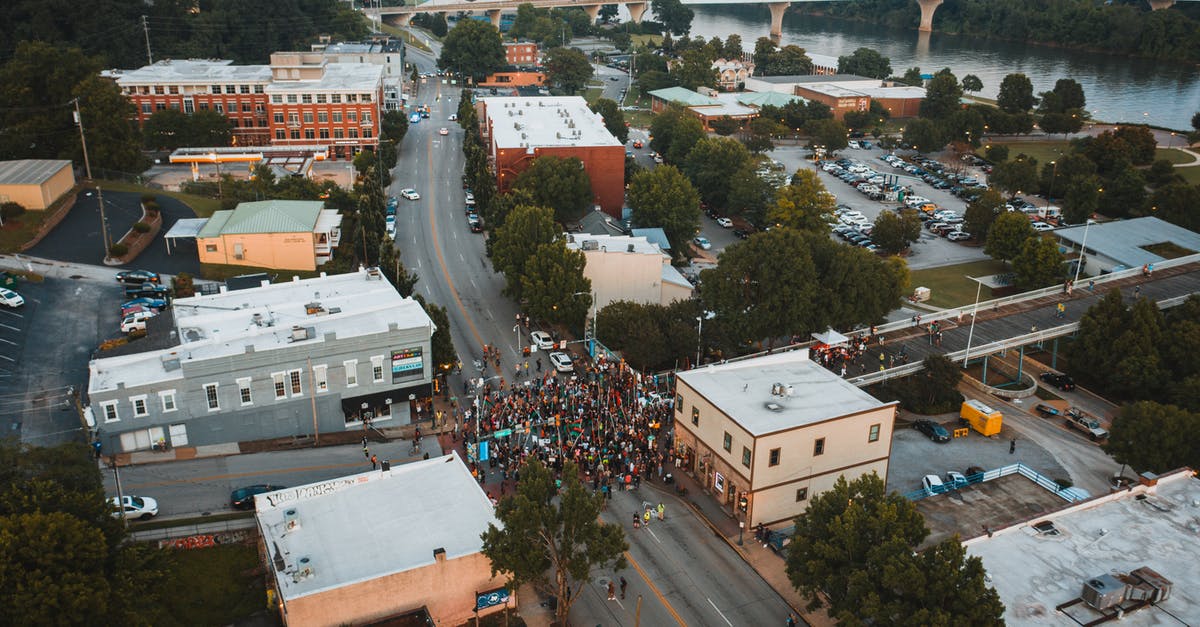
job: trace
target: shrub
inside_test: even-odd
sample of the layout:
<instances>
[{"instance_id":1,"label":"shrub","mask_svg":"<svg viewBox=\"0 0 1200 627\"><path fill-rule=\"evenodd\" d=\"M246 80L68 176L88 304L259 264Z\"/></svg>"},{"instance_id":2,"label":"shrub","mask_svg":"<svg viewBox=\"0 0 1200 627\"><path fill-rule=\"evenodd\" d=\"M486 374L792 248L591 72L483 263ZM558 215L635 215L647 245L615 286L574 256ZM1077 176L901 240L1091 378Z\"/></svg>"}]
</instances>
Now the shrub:
<instances>
[{"instance_id":1,"label":"shrub","mask_svg":"<svg viewBox=\"0 0 1200 627\"><path fill-rule=\"evenodd\" d=\"M178 298L182 298L191 297L195 295L194 281L192 275L186 272L181 272L172 279L172 286L174 294Z\"/></svg>"},{"instance_id":2,"label":"shrub","mask_svg":"<svg viewBox=\"0 0 1200 627\"><path fill-rule=\"evenodd\" d=\"M1009 152L1009 147L1005 145L989 145L985 151L985 156L987 160L997 164L1008 160Z\"/></svg>"},{"instance_id":3,"label":"shrub","mask_svg":"<svg viewBox=\"0 0 1200 627\"><path fill-rule=\"evenodd\" d=\"M148 205L152 203L156 203L156 196L153 194L143 194L141 197L141 203L144 205Z\"/></svg>"},{"instance_id":4,"label":"shrub","mask_svg":"<svg viewBox=\"0 0 1200 627\"><path fill-rule=\"evenodd\" d=\"M128 246L122 243L117 243L112 245L109 249L109 253L110 257L115 257L117 258L122 257L128 253Z\"/></svg>"},{"instance_id":5,"label":"shrub","mask_svg":"<svg viewBox=\"0 0 1200 627\"><path fill-rule=\"evenodd\" d=\"M0 218L7 220L20 216L26 212L26 208L19 203L10 201L0 204Z\"/></svg>"},{"instance_id":6,"label":"shrub","mask_svg":"<svg viewBox=\"0 0 1200 627\"><path fill-rule=\"evenodd\" d=\"M151 229L150 225L144 222L137 222L132 227L134 232L139 233L146 233Z\"/></svg>"},{"instance_id":7,"label":"shrub","mask_svg":"<svg viewBox=\"0 0 1200 627\"><path fill-rule=\"evenodd\" d=\"M143 205L146 211L151 214L157 214L160 210L160 205L155 201L152 200L147 202L143 202Z\"/></svg>"}]
</instances>

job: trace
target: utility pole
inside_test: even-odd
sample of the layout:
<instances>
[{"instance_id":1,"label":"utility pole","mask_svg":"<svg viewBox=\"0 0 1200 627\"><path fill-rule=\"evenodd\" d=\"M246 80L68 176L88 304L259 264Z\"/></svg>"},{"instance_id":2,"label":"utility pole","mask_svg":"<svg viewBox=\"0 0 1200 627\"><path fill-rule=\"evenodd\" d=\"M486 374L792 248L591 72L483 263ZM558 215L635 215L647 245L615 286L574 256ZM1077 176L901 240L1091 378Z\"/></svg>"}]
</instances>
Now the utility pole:
<instances>
[{"instance_id":1,"label":"utility pole","mask_svg":"<svg viewBox=\"0 0 1200 627\"><path fill-rule=\"evenodd\" d=\"M145 40L148 61L148 65L152 65L153 61L148 30L148 24L146 14L141 16Z\"/></svg>"},{"instance_id":2,"label":"utility pole","mask_svg":"<svg viewBox=\"0 0 1200 627\"><path fill-rule=\"evenodd\" d=\"M122 488L119 473L116 456L114 455L109 457L109 464L114 473L115 480L118 498L118 507L121 511L121 517L124 527L128 529L128 519L124 512L124 501Z\"/></svg>"},{"instance_id":3,"label":"utility pole","mask_svg":"<svg viewBox=\"0 0 1200 627\"><path fill-rule=\"evenodd\" d=\"M104 247L104 254L107 257L111 247L104 204L101 187L97 187L97 192L98 196L102 231L102 236Z\"/></svg>"},{"instance_id":4,"label":"utility pole","mask_svg":"<svg viewBox=\"0 0 1200 627\"><path fill-rule=\"evenodd\" d=\"M74 105L74 120L78 127L80 132L81 142L85 166L85 171L87 179L91 181L92 177L86 142L79 105L79 100L77 96L73 101Z\"/></svg>"}]
</instances>

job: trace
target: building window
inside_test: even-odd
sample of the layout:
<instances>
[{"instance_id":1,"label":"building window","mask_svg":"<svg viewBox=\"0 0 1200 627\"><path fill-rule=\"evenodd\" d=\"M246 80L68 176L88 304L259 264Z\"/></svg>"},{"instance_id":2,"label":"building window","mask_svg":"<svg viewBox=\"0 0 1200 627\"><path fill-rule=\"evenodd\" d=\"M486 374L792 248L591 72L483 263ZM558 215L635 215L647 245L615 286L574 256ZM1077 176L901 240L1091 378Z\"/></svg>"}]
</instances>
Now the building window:
<instances>
[{"instance_id":1,"label":"building window","mask_svg":"<svg viewBox=\"0 0 1200 627\"><path fill-rule=\"evenodd\" d=\"M342 102L340 94L331 94L330 97L330 102L334 104L339 104Z\"/></svg>"},{"instance_id":2,"label":"building window","mask_svg":"<svg viewBox=\"0 0 1200 627\"><path fill-rule=\"evenodd\" d=\"M228 94L235 94L237 91L237 86L235 85L226 85L225 88L225 93Z\"/></svg>"},{"instance_id":3,"label":"building window","mask_svg":"<svg viewBox=\"0 0 1200 627\"><path fill-rule=\"evenodd\" d=\"M239 93L244 94L249 94L250 92L250 86L248 85L240 85L239 88Z\"/></svg>"},{"instance_id":4,"label":"building window","mask_svg":"<svg viewBox=\"0 0 1200 627\"><path fill-rule=\"evenodd\" d=\"M780 462L781 452L781 448L777 448L769 450L769 466L777 466Z\"/></svg>"},{"instance_id":5,"label":"building window","mask_svg":"<svg viewBox=\"0 0 1200 627\"><path fill-rule=\"evenodd\" d=\"M159 392L164 413L174 412L177 409L175 401L175 391L173 390Z\"/></svg>"},{"instance_id":6,"label":"building window","mask_svg":"<svg viewBox=\"0 0 1200 627\"><path fill-rule=\"evenodd\" d=\"M286 398L286 392L285 373L281 372L272 373L273 387L276 400L281 400Z\"/></svg>"},{"instance_id":7,"label":"building window","mask_svg":"<svg viewBox=\"0 0 1200 627\"><path fill-rule=\"evenodd\" d=\"M303 130L304 134L304 139L311 140L315 138L315 134L314 129L308 128Z\"/></svg>"},{"instance_id":8,"label":"building window","mask_svg":"<svg viewBox=\"0 0 1200 627\"><path fill-rule=\"evenodd\" d=\"M239 390L239 395L240 401L243 406L252 404L251 379L249 378L238 378L237 382Z\"/></svg>"},{"instance_id":9,"label":"building window","mask_svg":"<svg viewBox=\"0 0 1200 627\"><path fill-rule=\"evenodd\" d=\"M372 368L372 375L374 383L381 383L384 381L383 360L383 356L374 356L371 358Z\"/></svg>"},{"instance_id":10,"label":"building window","mask_svg":"<svg viewBox=\"0 0 1200 627\"><path fill-rule=\"evenodd\" d=\"M879 441L881 424L874 424L870 426L869 431L868 442L874 442Z\"/></svg>"},{"instance_id":11,"label":"building window","mask_svg":"<svg viewBox=\"0 0 1200 627\"><path fill-rule=\"evenodd\" d=\"M224 108L222 103L218 102L214 103L213 104L214 110L219 113L224 113Z\"/></svg>"},{"instance_id":12,"label":"building window","mask_svg":"<svg viewBox=\"0 0 1200 627\"><path fill-rule=\"evenodd\" d=\"M301 102L304 104L311 104L312 102L312 95L310 94L302 94L301 97Z\"/></svg>"},{"instance_id":13,"label":"building window","mask_svg":"<svg viewBox=\"0 0 1200 627\"><path fill-rule=\"evenodd\" d=\"M282 104L283 100L282 99L282 95L276 94L275 94L271 96L271 102L274 104Z\"/></svg>"},{"instance_id":14,"label":"building window","mask_svg":"<svg viewBox=\"0 0 1200 627\"><path fill-rule=\"evenodd\" d=\"M325 139L329 139L330 133L328 128L320 128L319 131L319 138L324 140Z\"/></svg>"},{"instance_id":15,"label":"building window","mask_svg":"<svg viewBox=\"0 0 1200 627\"><path fill-rule=\"evenodd\" d=\"M110 401L101 404L102 411L105 423L119 421L118 409L116 401Z\"/></svg>"},{"instance_id":16,"label":"building window","mask_svg":"<svg viewBox=\"0 0 1200 627\"><path fill-rule=\"evenodd\" d=\"M732 444L732 438L730 432L724 432L723 441L723 447L726 452L730 452Z\"/></svg>"},{"instance_id":17,"label":"building window","mask_svg":"<svg viewBox=\"0 0 1200 627\"><path fill-rule=\"evenodd\" d=\"M317 117L318 122L322 124L328 123L328 112L324 111L319 111Z\"/></svg>"},{"instance_id":18,"label":"building window","mask_svg":"<svg viewBox=\"0 0 1200 627\"><path fill-rule=\"evenodd\" d=\"M676 397L675 408L676 413L683 413L684 401L682 395L678 394Z\"/></svg>"},{"instance_id":19,"label":"building window","mask_svg":"<svg viewBox=\"0 0 1200 627\"><path fill-rule=\"evenodd\" d=\"M333 128L333 137L336 139L341 139L344 137L344 133L343 129L339 128Z\"/></svg>"},{"instance_id":20,"label":"building window","mask_svg":"<svg viewBox=\"0 0 1200 627\"><path fill-rule=\"evenodd\" d=\"M751 465L751 450L747 447L743 447L742 456L742 463L745 467L749 468Z\"/></svg>"},{"instance_id":21,"label":"building window","mask_svg":"<svg viewBox=\"0 0 1200 627\"><path fill-rule=\"evenodd\" d=\"M152 113L152 105L149 103L141 103L141 110L143 114L148 114Z\"/></svg>"},{"instance_id":22,"label":"building window","mask_svg":"<svg viewBox=\"0 0 1200 627\"><path fill-rule=\"evenodd\" d=\"M166 104L161 102L156 102L154 105L155 111L161 111L166 110Z\"/></svg>"},{"instance_id":23,"label":"building window","mask_svg":"<svg viewBox=\"0 0 1200 627\"><path fill-rule=\"evenodd\" d=\"M290 132L290 138L294 140L299 140L301 136L300 130L298 129L292 129Z\"/></svg>"},{"instance_id":24,"label":"building window","mask_svg":"<svg viewBox=\"0 0 1200 627\"><path fill-rule=\"evenodd\" d=\"M359 132L357 128L352 128L348 129L348 137L351 138L355 139L359 137Z\"/></svg>"},{"instance_id":25,"label":"building window","mask_svg":"<svg viewBox=\"0 0 1200 627\"><path fill-rule=\"evenodd\" d=\"M814 443L814 450L813 455L818 456L823 454L825 449L825 438L818 438Z\"/></svg>"},{"instance_id":26,"label":"building window","mask_svg":"<svg viewBox=\"0 0 1200 627\"><path fill-rule=\"evenodd\" d=\"M363 111L361 117L362 122L369 124L372 122L372 117L370 111Z\"/></svg>"},{"instance_id":27,"label":"building window","mask_svg":"<svg viewBox=\"0 0 1200 627\"><path fill-rule=\"evenodd\" d=\"M802 488L798 488L796 491L796 502L803 501L807 499L808 491L807 487Z\"/></svg>"},{"instance_id":28,"label":"building window","mask_svg":"<svg viewBox=\"0 0 1200 627\"><path fill-rule=\"evenodd\" d=\"M210 411L219 410L218 385L217 383L204 384L204 389L207 406Z\"/></svg>"},{"instance_id":29,"label":"building window","mask_svg":"<svg viewBox=\"0 0 1200 627\"><path fill-rule=\"evenodd\" d=\"M361 102L365 103L369 103L372 102L372 96L370 93L366 93L361 95Z\"/></svg>"},{"instance_id":30,"label":"building window","mask_svg":"<svg viewBox=\"0 0 1200 627\"><path fill-rule=\"evenodd\" d=\"M317 392L327 392L328 388L327 365L318 365L313 367L314 384Z\"/></svg>"},{"instance_id":31,"label":"building window","mask_svg":"<svg viewBox=\"0 0 1200 627\"><path fill-rule=\"evenodd\" d=\"M210 107L209 108L209 103L206 101L202 101L198 103L198 109L201 111L208 111Z\"/></svg>"},{"instance_id":32,"label":"building window","mask_svg":"<svg viewBox=\"0 0 1200 627\"><path fill-rule=\"evenodd\" d=\"M252 112L253 108L251 103L247 102L241 102L240 108L243 113L247 113Z\"/></svg>"},{"instance_id":33,"label":"building window","mask_svg":"<svg viewBox=\"0 0 1200 627\"><path fill-rule=\"evenodd\" d=\"M356 122L358 118L356 111L346 111L346 117L349 122Z\"/></svg>"},{"instance_id":34,"label":"building window","mask_svg":"<svg viewBox=\"0 0 1200 627\"><path fill-rule=\"evenodd\" d=\"M353 387L357 386L357 360L350 360L344 362L346 381L346 387Z\"/></svg>"},{"instance_id":35,"label":"building window","mask_svg":"<svg viewBox=\"0 0 1200 627\"><path fill-rule=\"evenodd\" d=\"M264 93L264 89L263 85L254 85L253 89L253 93L257 94L261 94Z\"/></svg>"},{"instance_id":36,"label":"building window","mask_svg":"<svg viewBox=\"0 0 1200 627\"><path fill-rule=\"evenodd\" d=\"M306 125L313 123L313 116L312 112L307 112L307 111L303 113L303 120Z\"/></svg>"},{"instance_id":37,"label":"building window","mask_svg":"<svg viewBox=\"0 0 1200 627\"><path fill-rule=\"evenodd\" d=\"M148 410L146 400L146 395L134 397L130 399L132 404L134 417L144 417L148 415Z\"/></svg>"},{"instance_id":38,"label":"building window","mask_svg":"<svg viewBox=\"0 0 1200 627\"><path fill-rule=\"evenodd\" d=\"M368 128L364 128L363 130L362 128L362 136L363 138L368 139L372 138L372 129Z\"/></svg>"},{"instance_id":39,"label":"building window","mask_svg":"<svg viewBox=\"0 0 1200 627\"><path fill-rule=\"evenodd\" d=\"M358 100L358 95L353 93L349 94L346 94L346 103L356 103Z\"/></svg>"},{"instance_id":40,"label":"building window","mask_svg":"<svg viewBox=\"0 0 1200 627\"><path fill-rule=\"evenodd\" d=\"M326 104L327 102L327 98L326 94L316 94L316 103L321 104Z\"/></svg>"},{"instance_id":41,"label":"building window","mask_svg":"<svg viewBox=\"0 0 1200 627\"><path fill-rule=\"evenodd\" d=\"M699 409L693 405L692 412L692 423L694 426L698 426L700 415Z\"/></svg>"},{"instance_id":42,"label":"building window","mask_svg":"<svg viewBox=\"0 0 1200 627\"><path fill-rule=\"evenodd\" d=\"M297 369L298 370L291 370L288 374L291 394L294 396L298 396L303 394L301 375L301 370Z\"/></svg>"},{"instance_id":43,"label":"building window","mask_svg":"<svg viewBox=\"0 0 1200 627\"><path fill-rule=\"evenodd\" d=\"M287 97L287 103L292 104L296 104L297 102L297 95L295 94L288 94Z\"/></svg>"},{"instance_id":44,"label":"building window","mask_svg":"<svg viewBox=\"0 0 1200 627\"><path fill-rule=\"evenodd\" d=\"M162 95L164 94L164 90L163 86L155 86L154 89L154 93L157 95Z\"/></svg>"},{"instance_id":45,"label":"building window","mask_svg":"<svg viewBox=\"0 0 1200 627\"><path fill-rule=\"evenodd\" d=\"M299 126L299 114L296 112L289 112L288 115L288 124L291 126Z\"/></svg>"},{"instance_id":46,"label":"building window","mask_svg":"<svg viewBox=\"0 0 1200 627\"><path fill-rule=\"evenodd\" d=\"M333 123L340 123L343 121L342 112L340 111L333 111Z\"/></svg>"},{"instance_id":47,"label":"building window","mask_svg":"<svg viewBox=\"0 0 1200 627\"><path fill-rule=\"evenodd\" d=\"M283 140L287 137L284 129L276 129L275 134L275 139L279 140Z\"/></svg>"}]
</instances>

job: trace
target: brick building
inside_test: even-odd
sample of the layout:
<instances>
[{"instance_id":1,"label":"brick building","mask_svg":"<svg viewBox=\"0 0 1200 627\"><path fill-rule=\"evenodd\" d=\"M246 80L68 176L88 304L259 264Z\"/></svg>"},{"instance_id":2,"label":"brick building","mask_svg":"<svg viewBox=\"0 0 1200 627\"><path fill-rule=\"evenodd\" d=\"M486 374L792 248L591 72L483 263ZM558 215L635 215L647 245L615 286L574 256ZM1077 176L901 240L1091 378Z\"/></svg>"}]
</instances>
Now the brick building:
<instances>
[{"instance_id":1,"label":"brick building","mask_svg":"<svg viewBox=\"0 0 1200 627\"><path fill-rule=\"evenodd\" d=\"M540 66L540 56L537 44L530 42L521 42L519 43L505 43L504 46L507 64L514 66Z\"/></svg>"},{"instance_id":2,"label":"brick building","mask_svg":"<svg viewBox=\"0 0 1200 627\"><path fill-rule=\"evenodd\" d=\"M485 133L495 167L498 191L508 192L519 174L525 170L533 160L540 156L573 157L581 160L590 179L595 204L599 205L605 213L619 219L624 202L624 187L625 147L607 129L600 114L591 111L582 97L489 97L480 100Z\"/></svg>"}]
</instances>

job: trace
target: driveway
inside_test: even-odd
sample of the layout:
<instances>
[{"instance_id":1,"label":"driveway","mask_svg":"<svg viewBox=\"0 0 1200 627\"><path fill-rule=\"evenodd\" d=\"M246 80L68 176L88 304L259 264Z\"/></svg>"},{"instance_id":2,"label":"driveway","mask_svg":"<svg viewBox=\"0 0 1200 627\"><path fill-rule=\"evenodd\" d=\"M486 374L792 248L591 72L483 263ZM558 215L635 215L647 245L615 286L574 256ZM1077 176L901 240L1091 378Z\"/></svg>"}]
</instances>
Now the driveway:
<instances>
[{"instance_id":1,"label":"driveway","mask_svg":"<svg viewBox=\"0 0 1200 627\"><path fill-rule=\"evenodd\" d=\"M103 263L104 251L98 195L93 192L81 194L67 217L44 239L28 252L34 256L61 261L99 265ZM194 240L180 241L178 248L172 245L172 254L167 255L163 236L178 219L196 217L188 206L170 196L160 195L156 197L162 212L163 226L153 242L132 262L124 267L143 268L166 274L177 274L184 271L197 275L200 269ZM115 242L124 235L141 216L140 202L141 194L129 192L104 192L105 215L111 239Z\"/></svg>"}]
</instances>

